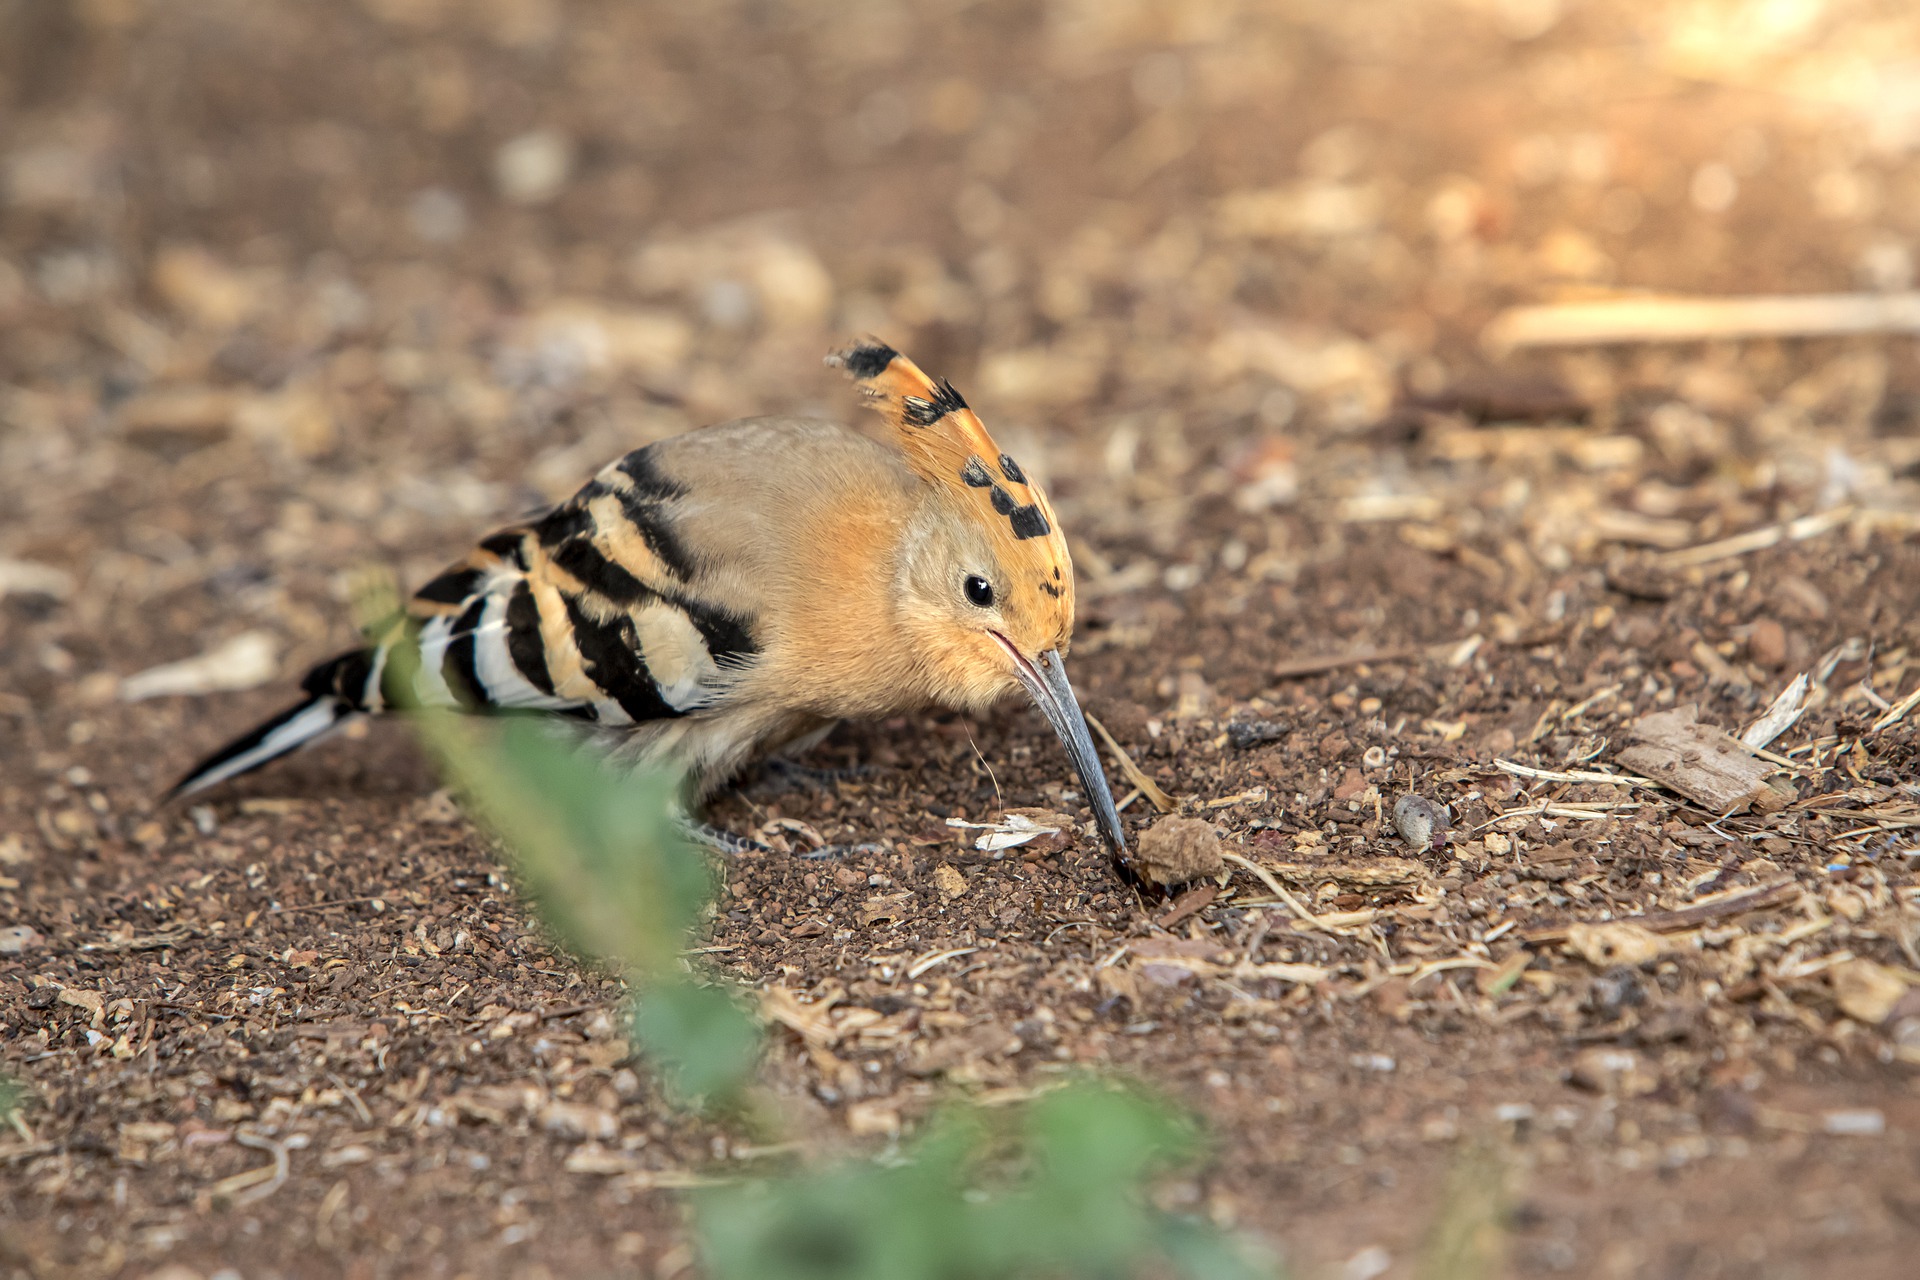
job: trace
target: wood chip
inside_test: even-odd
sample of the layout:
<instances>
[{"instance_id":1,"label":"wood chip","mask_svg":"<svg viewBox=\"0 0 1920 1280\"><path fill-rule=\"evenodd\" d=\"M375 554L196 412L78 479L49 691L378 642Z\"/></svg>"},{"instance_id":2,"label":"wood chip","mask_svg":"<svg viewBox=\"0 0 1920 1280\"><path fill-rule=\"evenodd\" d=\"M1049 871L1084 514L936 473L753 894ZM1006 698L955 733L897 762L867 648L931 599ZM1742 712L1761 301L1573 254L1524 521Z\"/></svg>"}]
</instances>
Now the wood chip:
<instances>
[{"instance_id":1,"label":"wood chip","mask_svg":"<svg viewBox=\"0 0 1920 1280\"><path fill-rule=\"evenodd\" d=\"M1870 960L1855 958L1836 966L1829 975L1837 1005L1846 1015L1869 1026L1876 1026L1883 1022L1906 993L1909 983L1900 972Z\"/></svg>"},{"instance_id":2,"label":"wood chip","mask_svg":"<svg viewBox=\"0 0 1920 1280\"><path fill-rule=\"evenodd\" d=\"M1218 897L1220 890L1218 886L1208 883L1194 888L1181 895L1175 902L1171 909L1156 919L1154 923L1159 927L1169 929L1201 911Z\"/></svg>"},{"instance_id":3,"label":"wood chip","mask_svg":"<svg viewBox=\"0 0 1920 1280\"><path fill-rule=\"evenodd\" d=\"M75 585L72 575L61 569L37 563L0 557L0 600L11 594L26 595L42 595L57 600L64 600L72 594Z\"/></svg>"},{"instance_id":4,"label":"wood chip","mask_svg":"<svg viewBox=\"0 0 1920 1280\"><path fill-rule=\"evenodd\" d=\"M1629 731L1638 744L1620 752L1618 761L1720 815L1739 813L1756 806L1764 811L1779 807L1785 798L1765 784L1774 767L1757 758L1746 745L1715 727L1697 722L1697 705L1643 716Z\"/></svg>"},{"instance_id":5,"label":"wood chip","mask_svg":"<svg viewBox=\"0 0 1920 1280\"><path fill-rule=\"evenodd\" d=\"M1302 678L1364 664L1400 662L1419 656L1420 650L1412 647L1386 649L1368 649L1345 654L1295 659L1278 664L1271 672L1273 678L1280 680Z\"/></svg>"}]
</instances>

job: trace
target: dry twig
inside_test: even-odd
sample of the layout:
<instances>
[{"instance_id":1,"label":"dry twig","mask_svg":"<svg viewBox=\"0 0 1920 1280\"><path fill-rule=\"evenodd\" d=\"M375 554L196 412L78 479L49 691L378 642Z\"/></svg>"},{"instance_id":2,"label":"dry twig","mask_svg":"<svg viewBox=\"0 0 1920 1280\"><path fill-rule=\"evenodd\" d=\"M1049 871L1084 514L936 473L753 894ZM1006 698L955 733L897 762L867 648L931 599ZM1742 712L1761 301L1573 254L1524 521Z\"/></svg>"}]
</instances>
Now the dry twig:
<instances>
[{"instance_id":1,"label":"dry twig","mask_svg":"<svg viewBox=\"0 0 1920 1280\"><path fill-rule=\"evenodd\" d=\"M1727 917L1783 905L1798 896L1799 886L1793 881L1782 882L1738 892L1683 908L1622 917L1601 923L1638 926L1656 933L1682 932ZM1573 922L1522 931L1520 936L1528 943L1560 942L1566 939Z\"/></svg>"},{"instance_id":2,"label":"dry twig","mask_svg":"<svg viewBox=\"0 0 1920 1280\"><path fill-rule=\"evenodd\" d=\"M1169 812L1176 808L1176 802L1148 775L1144 772L1097 718L1088 713L1085 718L1100 736L1114 756L1122 771L1133 785L1161 812Z\"/></svg>"},{"instance_id":3,"label":"dry twig","mask_svg":"<svg viewBox=\"0 0 1920 1280\"><path fill-rule=\"evenodd\" d=\"M1660 342L1677 342L1764 337L1811 337L1844 334L1920 331L1920 292L1716 297L1646 296L1510 308L1494 318L1482 333L1482 346L1498 357L1528 347Z\"/></svg>"}]
</instances>

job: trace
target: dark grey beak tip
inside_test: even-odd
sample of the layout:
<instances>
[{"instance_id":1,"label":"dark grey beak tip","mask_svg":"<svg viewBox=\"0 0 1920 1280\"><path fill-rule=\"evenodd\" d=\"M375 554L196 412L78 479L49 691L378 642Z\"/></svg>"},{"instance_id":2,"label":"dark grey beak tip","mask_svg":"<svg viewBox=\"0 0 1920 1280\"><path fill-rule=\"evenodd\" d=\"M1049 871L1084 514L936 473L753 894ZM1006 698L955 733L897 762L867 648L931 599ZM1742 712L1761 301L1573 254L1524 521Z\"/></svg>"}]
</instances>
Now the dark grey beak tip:
<instances>
[{"instance_id":1,"label":"dark grey beak tip","mask_svg":"<svg viewBox=\"0 0 1920 1280\"><path fill-rule=\"evenodd\" d=\"M1051 650L1041 654L1035 664L1019 663L1020 677L1065 747L1088 800L1103 843L1111 856L1123 865L1127 862L1127 847L1120 819L1103 768L1059 653Z\"/></svg>"}]
</instances>

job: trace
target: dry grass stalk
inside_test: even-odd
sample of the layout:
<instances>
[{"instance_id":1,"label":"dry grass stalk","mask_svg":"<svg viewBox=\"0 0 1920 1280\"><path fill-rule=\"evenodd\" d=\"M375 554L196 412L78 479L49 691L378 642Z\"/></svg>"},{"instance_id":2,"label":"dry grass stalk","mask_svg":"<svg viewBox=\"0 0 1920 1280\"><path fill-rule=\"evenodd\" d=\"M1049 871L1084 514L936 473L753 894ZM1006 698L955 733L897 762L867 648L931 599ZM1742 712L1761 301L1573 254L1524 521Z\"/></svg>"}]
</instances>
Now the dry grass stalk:
<instances>
[{"instance_id":1,"label":"dry grass stalk","mask_svg":"<svg viewBox=\"0 0 1920 1280\"><path fill-rule=\"evenodd\" d=\"M1886 711L1871 727L1870 732L1880 732L1899 722L1920 703L1920 685Z\"/></svg>"},{"instance_id":2,"label":"dry grass stalk","mask_svg":"<svg viewBox=\"0 0 1920 1280\"><path fill-rule=\"evenodd\" d=\"M1632 775L1622 775L1583 770L1563 771L1548 770L1522 765L1497 758L1494 763L1497 768L1515 776L1543 781L1603 783L1615 785L1647 787L1656 785L1651 779Z\"/></svg>"},{"instance_id":3,"label":"dry grass stalk","mask_svg":"<svg viewBox=\"0 0 1920 1280\"><path fill-rule=\"evenodd\" d=\"M1829 532L1845 523L1855 512L1852 506L1841 506L1700 545L1667 553L1654 558L1656 568L1668 570L1700 566L1789 542L1802 541Z\"/></svg>"},{"instance_id":4,"label":"dry grass stalk","mask_svg":"<svg viewBox=\"0 0 1920 1280\"><path fill-rule=\"evenodd\" d=\"M1269 872L1254 862L1237 854L1223 853L1222 858L1247 870L1266 885L1279 901L1288 907L1302 923L1313 929L1330 931L1328 926Z\"/></svg>"},{"instance_id":5,"label":"dry grass stalk","mask_svg":"<svg viewBox=\"0 0 1920 1280\"><path fill-rule=\"evenodd\" d=\"M1161 813L1169 812L1176 808L1176 802L1148 775L1144 772L1097 718L1089 713L1086 718L1113 754L1124 775Z\"/></svg>"}]
</instances>

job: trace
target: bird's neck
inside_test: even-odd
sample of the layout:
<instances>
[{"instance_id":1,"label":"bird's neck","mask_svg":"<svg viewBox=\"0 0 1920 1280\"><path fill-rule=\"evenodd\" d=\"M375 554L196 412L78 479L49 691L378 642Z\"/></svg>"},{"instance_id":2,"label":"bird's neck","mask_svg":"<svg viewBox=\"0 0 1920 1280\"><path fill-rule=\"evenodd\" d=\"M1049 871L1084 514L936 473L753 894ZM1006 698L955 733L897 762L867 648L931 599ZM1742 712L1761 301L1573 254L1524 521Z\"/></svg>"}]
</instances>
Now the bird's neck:
<instances>
[{"instance_id":1,"label":"bird's neck","mask_svg":"<svg viewBox=\"0 0 1920 1280\"><path fill-rule=\"evenodd\" d=\"M911 620L907 575L917 549L924 545L931 518L923 503L891 492L835 502L819 512L808 535L795 541L809 548L810 560L794 574L795 591L784 614L788 636L780 672L767 672L768 681L796 704L828 718L875 718L917 710L938 701Z\"/></svg>"}]
</instances>

